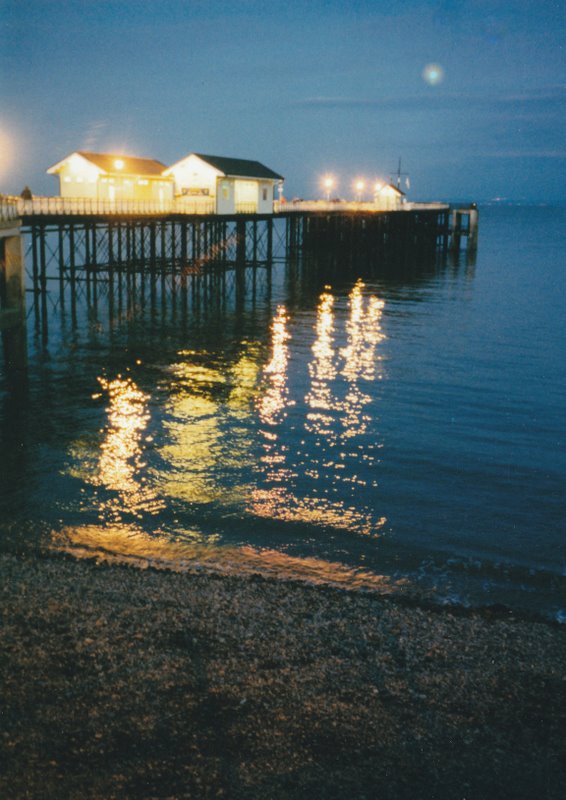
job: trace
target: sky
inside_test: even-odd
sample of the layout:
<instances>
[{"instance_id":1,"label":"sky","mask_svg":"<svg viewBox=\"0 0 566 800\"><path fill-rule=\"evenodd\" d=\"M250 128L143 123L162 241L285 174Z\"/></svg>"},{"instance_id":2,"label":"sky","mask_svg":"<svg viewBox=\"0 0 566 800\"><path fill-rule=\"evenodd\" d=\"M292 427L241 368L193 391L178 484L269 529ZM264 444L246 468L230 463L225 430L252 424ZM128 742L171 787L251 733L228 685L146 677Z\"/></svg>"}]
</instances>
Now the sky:
<instances>
[{"instance_id":1,"label":"sky","mask_svg":"<svg viewBox=\"0 0 566 800\"><path fill-rule=\"evenodd\" d=\"M566 180L566 4L552 0L349 0L276 0L0 0L0 193L19 193L26 183L37 194L57 194L57 179L44 171L75 149L153 157L168 165L193 152L259 160L286 178L285 196L322 197L321 179L328 173L336 177L335 195L352 199L355 179L389 179L402 164L403 187L411 200L464 200L480 202L500 198L511 202L564 203Z\"/></svg>"}]
</instances>

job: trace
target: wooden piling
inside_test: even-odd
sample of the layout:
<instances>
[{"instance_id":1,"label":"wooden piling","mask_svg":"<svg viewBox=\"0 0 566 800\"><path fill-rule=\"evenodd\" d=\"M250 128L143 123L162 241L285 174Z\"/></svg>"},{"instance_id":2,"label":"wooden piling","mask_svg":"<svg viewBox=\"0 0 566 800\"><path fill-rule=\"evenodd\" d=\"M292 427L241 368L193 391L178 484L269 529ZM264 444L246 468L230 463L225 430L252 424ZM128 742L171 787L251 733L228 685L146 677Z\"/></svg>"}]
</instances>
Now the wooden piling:
<instances>
[{"instance_id":1,"label":"wooden piling","mask_svg":"<svg viewBox=\"0 0 566 800\"><path fill-rule=\"evenodd\" d=\"M2 334L5 364L8 370L12 371L25 370L27 361L25 299L23 242L19 222L11 222L6 226L0 227L0 330Z\"/></svg>"}]
</instances>

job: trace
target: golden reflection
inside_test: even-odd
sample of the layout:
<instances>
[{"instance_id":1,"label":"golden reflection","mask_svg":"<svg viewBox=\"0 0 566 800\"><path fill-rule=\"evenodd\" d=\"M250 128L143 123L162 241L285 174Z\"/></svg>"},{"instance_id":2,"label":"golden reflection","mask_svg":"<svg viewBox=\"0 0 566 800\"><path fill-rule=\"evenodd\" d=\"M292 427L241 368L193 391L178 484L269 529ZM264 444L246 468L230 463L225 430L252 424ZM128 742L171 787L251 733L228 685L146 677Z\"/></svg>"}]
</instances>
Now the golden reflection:
<instances>
[{"instance_id":1,"label":"golden reflection","mask_svg":"<svg viewBox=\"0 0 566 800\"><path fill-rule=\"evenodd\" d=\"M267 381L266 389L258 404L259 418L266 424L275 425L277 421L277 415L285 407L288 398L287 375L289 353L287 341L291 338L287 330L288 317L285 307L281 305L277 309L272 325L272 352L271 359L264 371Z\"/></svg>"},{"instance_id":2,"label":"golden reflection","mask_svg":"<svg viewBox=\"0 0 566 800\"><path fill-rule=\"evenodd\" d=\"M110 404L108 411L108 424L106 430L106 436L101 446L101 453L99 461L99 482L112 490L130 494L137 491L136 474L143 465L141 460L142 450L140 443L141 434L145 429L149 420L149 413L147 407L148 396L138 389L131 379L116 378L113 382L99 377L100 386L108 393Z\"/></svg>"},{"instance_id":3,"label":"golden reflection","mask_svg":"<svg viewBox=\"0 0 566 800\"><path fill-rule=\"evenodd\" d=\"M66 528L52 535L51 547L59 551L67 552L76 557L95 558L99 561L126 563L142 568L159 568L185 572L192 571L244 575L260 574L274 578L300 580L311 583L372 590L388 593L402 590L407 581L394 579L340 563L311 557L290 556L277 550L256 548L251 546L226 546L188 541L178 541L174 542L156 538L133 528L104 529L96 526L84 526L72 528Z\"/></svg>"},{"instance_id":4,"label":"golden reflection","mask_svg":"<svg viewBox=\"0 0 566 800\"><path fill-rule=\"evenodd\" d=\"M165 434L159 452L167 467L160 472L162 494L188 502L204 504L220 501L224 504L241 502L241 496L245 490L241 485L241 470L252 463L253 442L245 421L251 416L257 393L257 377L260 370L261 350L256 343L244 343L237 361L221 370L202 363L203 358L211 359L205 352L182 351L178 354L182 359L171 367L168 387L169 397L164 424Z\"/></svg>"},{"instance_id":5,"label":"golden reflection","mask_svg":"<svg viewBox=\"0 0 566 800\"><path fill-rule=\"evenodd\" d=\"M219 422L219 402L211 397L201 396L197 393L202 390L198 386L190 390L176 386L166 409L167 416L164 422L164 443L158 450L167 467L160 471L162 494L192 503L211 503L220 496L216 473L222 442L222 432Z\"/></svg>"},{"instance_id":6,"label":"golden reflection","mask_svg":"<svg viewBox=\"0 0 566 800\"><path fill-rule=\"evenodd\" d=\"M156 514L164 505L147 481L144 471L146 464L143 458L145 446L153 440L146 432L150 416L148 406L149 396L140 390L131 378L119 376L113 380L98 378L103 394L93 395L93 400L108 394L107 422L102 431L103 437L99 451L90 448L87 442L78 440L70 450L75 457L75 467L69 472L92 485L106 488L111 493L106 497L97 497L98 514L101 521L114 523L122 520L126 513L138 518L147 513Z\"/></svg>"},{"instance_id":7,"label":"golden reflection","mask_svg":"<svg viewBox=\"0 0 566 800\"><path fill-rule=\"evenodd\" d=\"M238 360L230 369L230 379L231 389L227 401L229 406L236 414L248 417L251 413L253 404L258 394L258 381L260 369L261 352L258 343L247 343Z\"/></svg>"},{"instance_id":8,"label":"golden reflection","mask_svg":"<svg viewBox=\"0 0 566 800\"><path fill-rule=\"evenodd\" d=\"M334 297L326 291L321 296L317 311L316 332L316 340L312 347L313 357L308 367L311 380L311 387L306 396L306 402L313 411L306 414L305 428L330 439L335 437L332 414L327 413L337 408L337 402L333 395L332 382L336 376L336 369L334 364L335 354L333 347L334 319L333 307L334 303Z\"/></svg>"},{"instance_id":9,"label":"golden reflection","mask_svg":"<svg viewBox=\"0 0 566 800\"><path fill-rule=\"evenodd\" d=\"M374 296L370 296L366 304L363 292L364 284L360 279L353 288L349 298L350 316L346 324L347 344L340 352L343 362L342 374L348 382L349 386L343 405L344 414L342 420L343 438L347 440L365 433L371 417L363 412L364 407L371 402L371 396L360 388L360 381L370 381L381 378L381 374L376 372L376 365L380 362L376 352L377 346L385 337L381 329L381 317L385 303Z\"/></svg>"},{"instance_id":10,"label":"golden reflection","mask_svg":"<svg viewBox=\"0 0 566 800\"><path fill-rule=\"evenodd\" d=\"M306 497L298 497L289 489L284 486L280 485L269 488L254 490L250 507L250 511L258 516L270 519L276 519L295 523L299 522L351 531L363 535L373 535L382 527L386 520L382 519L377 524L371 521L368 515L353 507L349 507L342 501L331 501L326 498L314 496ZM281 480L283 475L276 476Z\"/></svg>"},{"instance_id":11,"label":"golden reflection","mask_svg":"<svg viewBox=\"0 0 566 800\"><path fill-rule=\"evenodd\" d=\"M284 446L279 437L279 428L286 423L286 415L277 414L288 403L287 375L288 351L285 312L281 307L272 327L273 357L265 372L275 377L270 384L268 396L259 407L260 419L270 427L263 428L263 452L261 456L264 482L252 492L248 510L260 517L346 529L364 535L375 534L384 526L385 518L375 522L371 511L360 510L354 498L356 488L368 486L368 480L361 475L363 462L365 474L367 462L352 441L365 432L371 418L363 409L370 401L370 396L362 391L359 384L376 378L377 346L384 337L379 324L384 303L374 296L364 297L364 284L360 281L354 286L349 299L349 316L345 326L347 342L340 350L335 346L336 328L334 298L328 288L320 295L315 326L315 339L308 368L310 387L304 399L309 409L303 423L306 432L313 435L308 444L308 454L302 451L303 441L291 455L288 435L283 438ZM349 504L347 499L331 499L339 483L352 496L353 502ZM299 497L295 486L297 477L303 488ZM331 453L339 444L341 452Z\"/></svg>"},{"instance_id":12,"label":"golden reflection","mask_svg":"<svg viewBox=\"0 0 566 800\"><path fill-rule=\"evenodd\" d=\"M344 361L342 373L348 381L353 382L362 379L370 381L376 377L376 347L385 337L381 329L381 321L384 305L383 301L374 296L367 297L367 309L363 293L364 287L363 281L358 281L352 290L349 300L350 314L346 327L348 339L346 347L341 349L341 355Z\"/></svg>"}]
</instances>

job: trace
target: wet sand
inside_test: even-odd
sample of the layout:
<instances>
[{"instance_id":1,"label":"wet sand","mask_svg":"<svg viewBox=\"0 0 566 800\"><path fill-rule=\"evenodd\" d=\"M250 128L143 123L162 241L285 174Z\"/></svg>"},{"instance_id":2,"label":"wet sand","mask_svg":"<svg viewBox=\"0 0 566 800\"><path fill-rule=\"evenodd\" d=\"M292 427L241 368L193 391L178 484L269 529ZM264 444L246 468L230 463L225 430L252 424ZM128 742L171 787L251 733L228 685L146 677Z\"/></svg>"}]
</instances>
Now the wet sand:
<instances>
[{"instance_id":1,"label":"wet sand","mask_svg":"<svg viewBox=\"0 0 566 800\"><path fill-rule=\"evenodd\" d=\"M563 797L565 788L566 627L512 616L504 609L476 612L459 609L434 609L368 594L261 579L142 570L63 558L0 555L2 630L1 798L102 798L242 798L274 800L281 798L471 800Z\"/></svg>"}]
</instances>

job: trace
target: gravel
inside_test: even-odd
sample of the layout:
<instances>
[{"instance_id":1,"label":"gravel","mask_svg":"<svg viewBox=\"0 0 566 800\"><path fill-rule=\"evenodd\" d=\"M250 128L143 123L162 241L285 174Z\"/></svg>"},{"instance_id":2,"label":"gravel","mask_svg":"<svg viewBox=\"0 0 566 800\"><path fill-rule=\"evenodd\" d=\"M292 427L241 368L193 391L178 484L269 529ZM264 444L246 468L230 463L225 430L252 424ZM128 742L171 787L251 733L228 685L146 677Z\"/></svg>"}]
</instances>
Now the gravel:
<instances>
[{"instance_id":1,"label":"gravel","mask_svg":"<svg viewBox=\"0 0 566 800\"><path fill-rule=\"evenodd\" d=\"M2 629L1 667L2 675L0 796L7 799L218 798L276 800L280 798L413 800L562 799L565 795L566 628L551 623L512 616L507 610L433 609L372 594L251 577L145 570L60 557L5 554L0 556Z\"/></svg>"}]
</instances>

